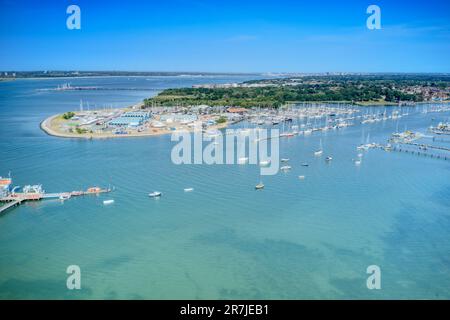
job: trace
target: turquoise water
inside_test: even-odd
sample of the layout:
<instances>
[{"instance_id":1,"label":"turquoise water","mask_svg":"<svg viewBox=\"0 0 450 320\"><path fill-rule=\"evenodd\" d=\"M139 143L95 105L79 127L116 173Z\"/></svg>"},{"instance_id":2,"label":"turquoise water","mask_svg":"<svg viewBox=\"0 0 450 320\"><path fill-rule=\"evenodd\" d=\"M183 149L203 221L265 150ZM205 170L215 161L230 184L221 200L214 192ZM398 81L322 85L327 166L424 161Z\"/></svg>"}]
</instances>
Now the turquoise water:
<instances>
[{"instance_id":1,"label":"turquoise water","mask_svg":"<svg viewBox=\"0 0 450 320\"><path fill-rule=\"evenodd\" d=\"M72 85L91 85L115 88L137 88L141 90L61 92L36 90L55 87L68 80L22 80L0 83L0 176L12 172L15 185L42 183L47 192L77 190L96 185L116 185L114 193L97 197L72 198L64 203L52 201L25 204L0 217L0 298L113 299L198 299L259 298L278 299L391 298L450 299L450 162L401 153L370 150L365 153L360 167L356 167L351 160L357 156L356 146L370 133L370 141L383 143L397 127L425 132L427 126L450 117L448 113L420 113L421 108L409 108L410 115L397 122L389 121L280 140L280 156L291 158L292 171L264 178L265 190L258 192L254 190L259 170L256 166L218 165L173 165L170 159L172 143L169 136L85 141L51 137L39 130L39 123L49 115L78 108L80 99L98 107L112 104L117 107L135 103L167 87L190 86L196 83L242 81L250 78L237 77L164 77L69 79ZM66 267L74 264L81 266L82 291L66 290ZM368 290L366 268L374 264L380 266L382 274L382 290ZM330 164L312 156L321 138L326 155L334 156ZM165 193L160 200L149 199L147 194L155 189ZM103 199L115 199L114 205L103 206ZM196 188L191 194L182 192L185 187ZM310 162L309 168L299 166L303 161ZM298 180L298 175L306 175L305 181Z\"/></svg>"}]
</instances>

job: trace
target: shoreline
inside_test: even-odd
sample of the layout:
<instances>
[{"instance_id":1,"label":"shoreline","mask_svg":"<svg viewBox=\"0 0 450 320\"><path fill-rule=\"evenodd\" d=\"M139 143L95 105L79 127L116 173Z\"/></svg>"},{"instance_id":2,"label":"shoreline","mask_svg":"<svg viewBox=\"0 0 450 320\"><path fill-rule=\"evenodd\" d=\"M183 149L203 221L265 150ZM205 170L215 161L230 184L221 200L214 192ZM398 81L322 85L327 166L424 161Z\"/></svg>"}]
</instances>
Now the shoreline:
<instances>
[{"instance_id":1,"label":"shoreline","mask_svg":"<svg viewBox=\"0 0 450 320\"><path fill-rule=\"evenodd\" d=\"M123 134L119 134L112 132L98 133L100 132L87 132L83 133L73 132L63 132L57 129L58 125L53 122L58 119L61 120L64 113L52 115L40 122L40 129L46 133L47 135L61 138L80 139L86 139L90 140L95 139L124 138L149 137L165 135L180 131L194 132L195 129L191 127L184 127L173 130L166 127L162 128L152 128L146 131L130 132ZM383 103L378 104L356 105L358 107L396 107L394 106L403 107L401 106ZM209 128L215 130L226 129L232 122L226 121L228 122L213 125ZM116 108L119 110L132 110L139 109L143 104L141 101L131 106L124 108ZM326 103L321 101L310 101L307 103L316 104ZM416 105L426 104L431 102L415 102ZM448 104L450 101L441 101L440 104ZM339 103L337 102L327 102L330 104Z\"/></svg>"}]
</instances>

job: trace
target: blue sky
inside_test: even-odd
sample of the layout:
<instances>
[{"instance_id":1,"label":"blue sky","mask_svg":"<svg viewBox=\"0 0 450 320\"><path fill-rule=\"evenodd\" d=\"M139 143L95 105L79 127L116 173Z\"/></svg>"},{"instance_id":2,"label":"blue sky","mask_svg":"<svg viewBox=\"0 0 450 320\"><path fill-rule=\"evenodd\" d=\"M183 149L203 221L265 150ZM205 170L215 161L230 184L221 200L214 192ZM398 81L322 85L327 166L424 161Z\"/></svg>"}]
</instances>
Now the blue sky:
<instances>
[{"instance_id":1,"label":"blue sky","mask_svg":"<svg viewBox=\"0 0 450 320\"><path fill-rule=\"evenodd\" d=\"M0 0L0 70L119 70L144 71L258 72L450 72L450 0L407 1L356 0L352 1L289 1L285 0L269 1L168 0L124 1L65 0L49 1ZM366 25L366 9L371 3L381 7L381 30L367 30ZM81 9L81 30L68 30L66 26L66 8L71 4L77 4Z\"/></svg>"}]
</instances>

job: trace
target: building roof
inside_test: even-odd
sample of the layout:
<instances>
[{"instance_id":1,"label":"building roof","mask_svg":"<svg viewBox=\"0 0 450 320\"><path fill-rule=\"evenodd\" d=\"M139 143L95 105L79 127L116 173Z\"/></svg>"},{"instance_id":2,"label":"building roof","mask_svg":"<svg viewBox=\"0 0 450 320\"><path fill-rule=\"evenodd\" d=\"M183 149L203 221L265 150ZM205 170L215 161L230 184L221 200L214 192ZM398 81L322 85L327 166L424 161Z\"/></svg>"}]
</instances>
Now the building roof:
<instances>
[{"instance_id":1,"label":"building roof","mask_svg":"<svg viewBox=\"0 0 450 320\"><path fill-rule=\"evenodd\" d=\"M245 108L241 108L231 107L227 109L227 112L232 113L242 113L247 112L247 109Z\"/></svg>"}]
</instances>

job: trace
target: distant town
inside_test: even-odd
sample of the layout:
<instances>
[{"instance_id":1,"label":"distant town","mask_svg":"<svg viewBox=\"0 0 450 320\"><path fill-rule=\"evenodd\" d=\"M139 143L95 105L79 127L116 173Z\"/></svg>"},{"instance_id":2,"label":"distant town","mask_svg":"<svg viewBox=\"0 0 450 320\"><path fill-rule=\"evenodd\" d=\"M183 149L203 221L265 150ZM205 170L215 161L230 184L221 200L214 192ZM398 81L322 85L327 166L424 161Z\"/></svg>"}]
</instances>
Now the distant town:
<instances>
[{"instance_id":1,"label":"distant town","mask_svg":"<svg viewBox=\"0 0 450 320\"><path fill-rule=\"evenodd\" d=\"M162 106L179 105L200 105L253 107L279 107L289 103L306 102L343 102L362 105L380 105L409 104L420 102L445 102L450 100L450 75L444 74L437 75L425 74L370 74L364 75L349 74L345 75L309 75L248 81L240 83L195 85L191 88L180 88L164 90L155 97L144 100L145 106L156 105Z\"/></svg>"}]
</instances>

